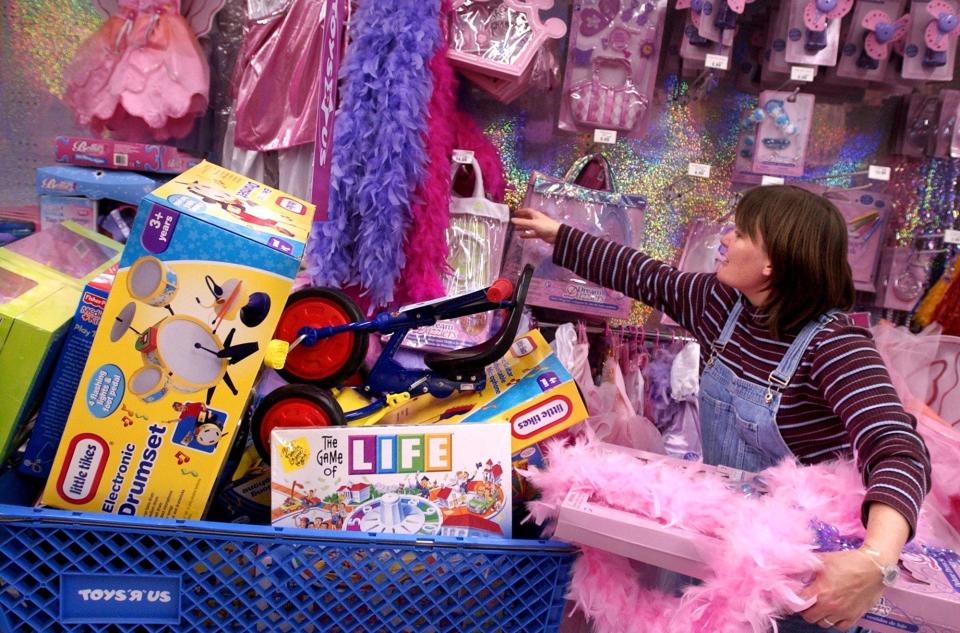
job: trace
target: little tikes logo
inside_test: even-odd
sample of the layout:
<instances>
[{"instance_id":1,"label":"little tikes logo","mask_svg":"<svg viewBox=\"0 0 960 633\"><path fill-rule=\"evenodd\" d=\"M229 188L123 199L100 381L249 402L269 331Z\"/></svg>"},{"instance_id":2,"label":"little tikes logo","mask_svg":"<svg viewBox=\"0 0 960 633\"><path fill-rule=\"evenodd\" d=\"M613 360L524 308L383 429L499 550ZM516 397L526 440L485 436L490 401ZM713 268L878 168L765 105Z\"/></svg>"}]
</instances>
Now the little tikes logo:
<instances>
[{"instance_id":1,"label":"little tikes logo","mask_svg":"<svg viewBox=\"0 0 960 633\"><path fill-rule=\"evenodd\" d=\"M444 434L401 435L354 435L349 438L348 447L348 470L350 475L390 473L410 473L452 470L452 434Z\"/></svg>"},{"instance_id":2,"label":"little tikes logo","mask_svg":"<svg viewBox=\"0 0 960 633\"><path fill-rule=\"evenodd\" d=\"M514 436L521 439L531 437L565 421L571 416L573 409L571 401L566 396L556 395L541 402L514 415L511 421L512 432Z\"/></svg>"},{"instance_id":3,"label":"little tikes logo","mask_svg":"<svg viewBox=\"0 0 960 633\"><path fill-rule=\"evenodd\" d=\"M105 440L97 435L87 433L75 436L68 447L64 464L59 476L56 489L59 496L68 502L79 505L87 503L93 499L97 490L105 468L109 454L109 449Z\"/></svg>"}]
</instances>

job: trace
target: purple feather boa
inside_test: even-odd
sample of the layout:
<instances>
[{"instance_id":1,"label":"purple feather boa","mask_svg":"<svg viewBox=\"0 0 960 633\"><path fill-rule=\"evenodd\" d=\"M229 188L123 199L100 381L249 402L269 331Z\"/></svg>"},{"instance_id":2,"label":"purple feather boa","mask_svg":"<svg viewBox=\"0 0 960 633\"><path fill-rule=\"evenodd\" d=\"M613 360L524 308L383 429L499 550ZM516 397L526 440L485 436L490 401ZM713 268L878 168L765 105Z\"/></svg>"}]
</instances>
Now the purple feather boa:
<instances>
[{"instance_id":1,"label":"purple feather boa","mask_svg":"<svg viewBox=\"0 0 960 633\"><path fill-rule=\"evenodd\" d=\"M371 306L385 306L393 300L394 286L405 263L404 244L411 221L412 193L424 177L426 160L425 135L427 128L427 106L433 89L429 63L434 51L442 43L438 0L392 0L388 2L362 1L351 23L351 41L341 71L341 104L335 121L328 221L316 223L307 250L307 271L316 285L339 286L358 284L370 294Z\"/></svg>"}]
</instances>

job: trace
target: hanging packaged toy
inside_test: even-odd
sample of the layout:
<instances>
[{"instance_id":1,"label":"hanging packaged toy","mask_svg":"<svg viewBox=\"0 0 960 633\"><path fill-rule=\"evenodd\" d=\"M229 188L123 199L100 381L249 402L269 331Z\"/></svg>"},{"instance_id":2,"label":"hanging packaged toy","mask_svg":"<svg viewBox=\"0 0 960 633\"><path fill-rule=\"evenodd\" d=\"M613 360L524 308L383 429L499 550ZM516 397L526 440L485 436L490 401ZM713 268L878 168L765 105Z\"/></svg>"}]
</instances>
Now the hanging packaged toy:
<instances>
[{"instance_id":1,"label":"hanging packaged toy","mask_svg":"<svg viewBox=\"0 0 960 633\"><path fill-rule=\"evenodd\" d=\"M764 91L760 96L760 107L752 112L750 117L757 122L757 131L754 141L753 171L756 173L783 176L799 176L803 174L805 157L812 119L815 99L813 95L796 92Z\"/></svg>"},{"instance_id":2,"label":"hanging packaged toy","mask_svg":"<svg viewBox=\"0 0 960 633\"><path fill-rule=\"evenodd\" d=\"M693 0L692 4L697 3L701 4L701 16L698 27L698 35L711 41L719 43L728 48L732 46L737 28L737 18L745 11L745 5L755 0L717 0L712 3L707 0Z\"/></svg>"},{"instance_id":3,"label":"hanging packaged toy","mask_svg":"<svg viewBox=\"0 0 960 633\"><path fill-rule=\"evenodd\" d=\"M902 15L903 0L860 0L853 13L849 31L842 49L837 69L837 76L852 79L875 81L883 81L892 50L897 42L905 40L910 28L911 19L909 14Z\"/></svg>"},{"instance_id":4,"label":"hanging packaged toy","mask_svg":"<svg viewBox=\"0 0 960 633\"><path fill-rule=\"evenodd\" d=\"M854 283L857 290L872 293L876 291L876 272L882 246L885 240L885 227L891 211L891 204L888 196L874 192L832 189L823 194L836 205L846 221L848 234L848 260L852 270Z\"/></svg>"},{"instance_id":5,"label":"hanging packaged toy","mask_svg":"<svg viewBox=\"0 0 960 633\"><path fill-rule=\"evenodd\" d=\"M712 7L711 3L700 0L677 0L676 9L681 10L689 9L686 14L682 34L680 49L680 57L685 60L693 62L703 62L708 54L721 54L724 46L701 35L700 30L701 24L707 20L704 16L705 7Z\"/></svg>"},{"instance_id":6,"label":"hanging packaged toy","mask_svg":"<svg viewBox=\"0 0 960 633\"><path fill-rule=\"evenodd\" d=\"M181 16L181 0L100 0L98 7L109 12L108 20L80 48L65 72L65 100L74 112L78 123L100 134L109 130L113 138L136 141L159 140L185 137L192 129L195 119L206 111L209 91L209 69L206 57L197 40L197 33L206 32L214 15L225 0L196 0L190 4L191 23Z\"/></svg>"},{"instance_id":7,"label":"hanging packaged toy","mask_svg":"<svg viewBox=\"0 0 960 633\"><path fill-rule=\"evenodd\" d=\"M841 19L853 8L853 0L791 0L786 10L789 12L789 25L786 55L786 62L793 64L832 66L836 65L839 46Z\"/></svg>"},{"instance_id":8,"label":"hanging packaged toy","mask_svg":"<svg viewBox=\"0 0 960 633\"><path fill-rule=\"evenodd\" d=\"M913 0L910 12L912 23L904 50L904 59L902 75L905 79L915 79L927 81L952 81L957 45L957 38L960 33L960 21L955 3L945 0Z\"/></svg>"},{"instance_id":9,"label":"hanging packaged toy","mask_svg":"<svg viewBox=\"0 0 960 633\"><path fill-rule=\"evenodd\" d=\"M628 246L635 246L643 227L643 212L647 202L642 196L618 193L606 158L598 154L583 157L574 163L562 180L534 171L531 175L523 206L538 210L557 220L596 236L600 236ZM527 305L546 307L586 315L616 318L628 318L632 308L632 300L618 292L595 285L552 263L552 247L540 241L513 239L508 249L501 274L506 277L516 275L528 262L536 268L527 297ZM598 167L603 189L588 188L578 183L589 166Z\"/></svg>"},{"instance_id":10,"label":"hanging packaged toy","mask_svg":"<svg viewBox=\"0 0 960 633\"><path fill-rule=\"evenodd\" d=\"M558 17L541 21L539 12L553 7L553 0L453 0L453 13L449 33L449 51L447 55L453 65L463 69L505 79L515 79L523 76L546 40L562 38L566 33L566 25Z\"/></svg>"},{"instance_id":11,"label":"hanging packaged toy","mask_svg":"<svg viewBox=\"0 0 960 633\"><path fill-rule=\"evenodd\" d=\"M786 5L785 5L771 14L768 39L761 76L763 81L780 81L784 75L789 75L790 67L786 58L790 14Z\"/></svg>"},{"instance_id":12,"label":"hanging packaged toy","mask_svg":"<svg viewBox=\"0 0 960 633\"><path fill-rule=\"evenodd\" d=\"M642 132L644 119L653 95L666 6L665 0L648 1L634 0L600 0L593 6L575 4L565 74L559 126L563 130L601 129L614 130L634 136Z\"/></svg>"},{"instance_id":13,"label":"hanging packaged toy","mask_svg":"<svg viewBox=\"0 0 960 633\"><path fill-rule=\"evenodd\" d=\"M471 156L469 164L453 163L453 179L461 167L472 167L475 185L470 197L450 196L450 226L447 230L447 241L449 249L448 264L450 271L443 279L446 296L451 297L489 286L499 275L509 219L509 206L489 201L485 196L482 172L476 159ZM486 312L440 323L411 331L403 341L403 346L431 351L445 351L477 344L489 339L494 325L495 313Z\"/></svg>"}]
</instances>

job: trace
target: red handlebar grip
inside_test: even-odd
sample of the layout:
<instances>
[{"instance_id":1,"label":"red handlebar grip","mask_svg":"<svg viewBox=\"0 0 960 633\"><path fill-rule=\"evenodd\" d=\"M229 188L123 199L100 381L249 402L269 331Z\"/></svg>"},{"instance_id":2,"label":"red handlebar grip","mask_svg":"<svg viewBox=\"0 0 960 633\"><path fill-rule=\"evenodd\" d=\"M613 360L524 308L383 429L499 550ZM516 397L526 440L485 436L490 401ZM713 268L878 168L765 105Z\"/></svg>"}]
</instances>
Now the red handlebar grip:
<instances>
[{"instance_id":1,"label":"red handlebar grip","mask_svg":"<svg viewBox=\"0 0 960 633\"><path fill-rule=\"evenodd\" d=\"M488 301L495 303L499 303L508 299L513 295L513 285L511 281L503 278L498 278L488 287L486 294Z\"/></svg>"}]
</instances>

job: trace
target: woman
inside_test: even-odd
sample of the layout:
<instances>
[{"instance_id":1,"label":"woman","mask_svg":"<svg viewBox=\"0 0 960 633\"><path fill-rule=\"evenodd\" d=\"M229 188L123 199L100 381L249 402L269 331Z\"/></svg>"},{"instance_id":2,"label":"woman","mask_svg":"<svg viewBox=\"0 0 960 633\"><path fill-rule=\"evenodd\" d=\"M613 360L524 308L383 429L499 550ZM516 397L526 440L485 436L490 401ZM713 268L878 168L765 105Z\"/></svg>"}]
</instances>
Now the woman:
<instances>
[{"instance_id":1,"label":"woman","mask_svg":"<svg viewBox=\"0 0 960 633\"><path fill-rule=\"evenodd\" d=\"M868 489L862 510L867 535L862 549L823 554L823 569L805 591L805 597L815 601L808 609L779 623L780 632L848 631L879 600L885 582L891 582L902 547L914 534L919 508L930 484L930 460L913 418L905 412L868 332L855 326L840 311L852 308L855 293L847 257L847 225L834 205L826 199L794 186L769 186L749 190L737 206L736 228L721 239L725 250L716 274L684 273L632 249L591 236L530 209L520 209L513 220L520 237L554 243L553 261L582 277L633 297L669 315L697 338L705 351L699 400L704 461L754 471L770 467L789 454L808 465L837 457L854 457Z\"/></svg>"}]
</instances>

